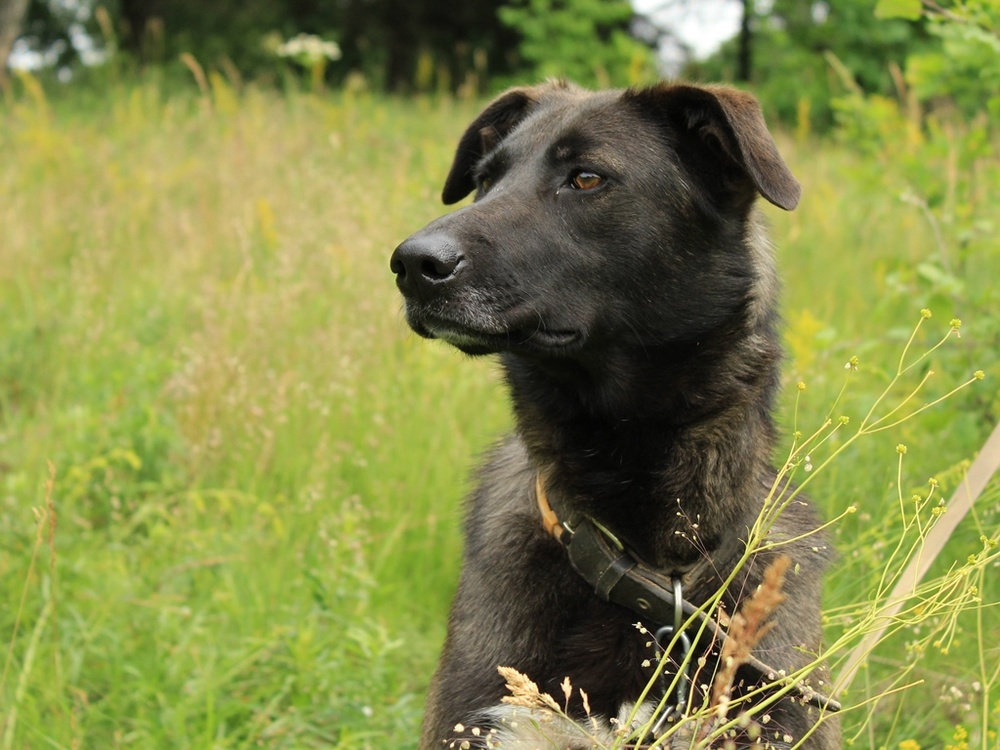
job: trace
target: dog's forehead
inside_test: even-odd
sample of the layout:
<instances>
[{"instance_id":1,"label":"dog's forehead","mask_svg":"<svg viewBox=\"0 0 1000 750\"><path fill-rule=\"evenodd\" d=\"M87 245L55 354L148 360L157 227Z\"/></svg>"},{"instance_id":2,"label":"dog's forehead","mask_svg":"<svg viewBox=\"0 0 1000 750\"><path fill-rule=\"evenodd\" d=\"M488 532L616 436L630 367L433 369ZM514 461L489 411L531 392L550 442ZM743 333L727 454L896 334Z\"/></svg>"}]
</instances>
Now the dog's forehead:
<instances>
[{"instance_id":1,"label":"dog's forehead","mask_svg":"<svg viewBox=\"0 0 1000 750\"><path fill-rule=\"evenodd\" d=\"M654 137L655 130L630 107L622 107L622 91L589 92L578 90L556 92L539 100L529 114L505 140L505 145L515 158L546 155L559 160L571 159L581 151L604 151L621 154L641 149L648 149L648 141Z\"/></svg>"}]
</instances>

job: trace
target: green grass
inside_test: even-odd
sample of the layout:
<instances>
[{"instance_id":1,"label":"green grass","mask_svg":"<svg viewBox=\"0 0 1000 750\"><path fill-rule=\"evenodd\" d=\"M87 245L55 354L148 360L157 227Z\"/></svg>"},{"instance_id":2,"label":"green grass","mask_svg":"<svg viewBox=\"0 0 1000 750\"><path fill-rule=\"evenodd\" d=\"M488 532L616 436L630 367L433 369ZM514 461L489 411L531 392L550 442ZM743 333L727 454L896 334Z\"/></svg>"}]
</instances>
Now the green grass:
<instances>
[{"instance_id":1,"label":"green grass","mask_svg":"<svg viewBox=\"0 0 1000 750\"><path fill-rule=\"evenodd\" d=\"M336 93L323 98L234 90L217 78L209 95L167 95L154 84L114 85L104 96L50 98L22 82L0 108L0 475L0 655L0 748L413 747L426 688L443 634L458 565L460 504L476 455L511 424L496 366L414 338L404 326L387 259L397 242L442 211L437 197L455 141L478 106L448 99L401 100ZM795 381L807 381L797 420L817 427L841 387L846 359L858 353L863 363L839 409L852 415L884 387L919 310L942 295L908 270L938 252L922 214L897 198L906 177L841 146L783 139L782 145L807 191L798 212L771 215L783 273L790 353L782 420L790 433ZM851 450L809 488L831 518L854 502L860 509L834 530L842 556L827 585L831 612L866 595L858 581L875 581L897 527L897 442L909 445L902 481L915 488L936 474L948 493L960 478L954 467L977 449L997 412L992 330L976 326L980 308L935 310L926 341L936 340L954 314L966 318L961 344L934 358L932 390L943 392L981 367L991 378L924 416ZM902 705L893 697L871 725L849 716L860 747L893 747L906 738L941 747L960 723L975 737L984 711L980 658L997 663L996 639L977 642L972 611L949 655L929 653L916 667L924 681ZM964 298L983 296L1000 271L996 244L985 258L975 257ZM865 678L875 685L909 659L903 634L879 652ZM979 551L979 528L967 522L947 551L950 561ZM998 527L996 491L980 501L977 520L990 535ZM38 524L49 505L58 516L54 530ZM995 636L1000 620L993 609L980 613ZM953 686L979 706L965 712ZM997 602L996 585L989 581L983 599Z\"/></svg>"}]
</instances>

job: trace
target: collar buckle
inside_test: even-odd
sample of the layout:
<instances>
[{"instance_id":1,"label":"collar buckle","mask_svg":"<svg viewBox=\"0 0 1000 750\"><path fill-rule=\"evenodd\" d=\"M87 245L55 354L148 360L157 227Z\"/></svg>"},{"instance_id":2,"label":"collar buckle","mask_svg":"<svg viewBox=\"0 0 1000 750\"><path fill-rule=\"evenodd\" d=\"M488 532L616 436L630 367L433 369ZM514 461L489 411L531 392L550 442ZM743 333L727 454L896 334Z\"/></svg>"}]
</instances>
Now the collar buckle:
<instances>
[{"instance_id":1,"label":"collar buckle","mask_svg":"<svg viewBox=\"0 0 1000 750\"><path fill-rule=\"evenodd\" d=\"M676 682L673 705L663 712L653 727L653 736L658 737L665 729L666 725L682 718L686 711L691 682L692 661L689 657L692 646L691 638L683 628L683 596L682 583L680 577L672 577L672 584L674 603L674 620L672 625L665 625L656 630L654 639L661 651L666 651L676 636L676 653L673 657L678 670L671 680L665 673L661 675L661 685L665 693L669 690L670 684Z\"/></svg>"}]
</instances>

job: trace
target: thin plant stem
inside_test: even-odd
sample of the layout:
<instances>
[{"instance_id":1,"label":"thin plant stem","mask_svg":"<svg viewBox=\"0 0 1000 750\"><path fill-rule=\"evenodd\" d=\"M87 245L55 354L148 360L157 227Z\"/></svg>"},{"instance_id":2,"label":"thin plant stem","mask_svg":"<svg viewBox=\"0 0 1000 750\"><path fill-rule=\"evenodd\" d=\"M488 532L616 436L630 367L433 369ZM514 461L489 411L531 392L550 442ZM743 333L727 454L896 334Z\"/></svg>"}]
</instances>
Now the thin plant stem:
<instances>
[{"instance_id":1,"label":"thin plant stem","mask_svg":"<svg viewBox=\"0 0 1000 750\"><path fill-rule=\"evenodd\" d=\"M974 376L953 389L944 395L932 401L925 404L905 417L889 424L876 426L880 420L875 422L870 429L868 429L867 434L872 434L886 430L897 426L928 409L944 401L981 378Z\"/></svg>"}]
</instances>

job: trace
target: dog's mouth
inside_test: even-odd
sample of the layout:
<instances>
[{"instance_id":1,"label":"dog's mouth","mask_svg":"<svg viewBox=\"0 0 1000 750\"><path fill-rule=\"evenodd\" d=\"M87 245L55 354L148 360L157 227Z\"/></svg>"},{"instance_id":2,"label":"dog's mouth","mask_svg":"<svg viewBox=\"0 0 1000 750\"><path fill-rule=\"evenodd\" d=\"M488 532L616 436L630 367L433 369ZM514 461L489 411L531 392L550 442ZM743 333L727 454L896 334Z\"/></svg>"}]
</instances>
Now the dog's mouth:
<instances>
[{"instance_id":1,"label":"dog's mouth","mask_svg":"<svg viewBox=\"0 0 1000 750\"><path fill-rule=\"evenodd\" d=\"M483 330L435 318L429 318L419 322L411 321L411 325L418 334L428 338L436 338L446 342L468 354L489 354L507 351L520 352L542 352L552 354L565 354L578 349L583 339L582 333L575 330L551 330L537 326L530 328L506 328L498 330Z\"/></svg>"}]
</instances>

